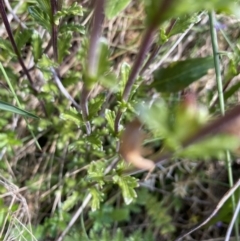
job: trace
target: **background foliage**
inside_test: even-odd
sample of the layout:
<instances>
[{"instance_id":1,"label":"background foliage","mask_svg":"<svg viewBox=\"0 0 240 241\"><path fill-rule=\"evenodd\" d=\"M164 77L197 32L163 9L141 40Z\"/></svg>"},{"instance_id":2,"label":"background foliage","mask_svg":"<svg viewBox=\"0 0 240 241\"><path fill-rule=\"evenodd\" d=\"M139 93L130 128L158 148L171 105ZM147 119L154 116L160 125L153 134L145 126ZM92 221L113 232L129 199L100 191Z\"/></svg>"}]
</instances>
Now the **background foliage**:
<instances>
[{"instance_id":1,"label":"background foliage","mask_svg":"<svg viewBox=\"0 0 240 241\"><path fill-rule=\"evenodd\" d=\"M186 145L186 141L222 111L238 102L239 79L239 28L238 23L239 5L237 1L212 0L205 1L183 0L118 0L78 1L34 0L16 1L0 0L0 10L2 21L0 31L0 129L0 234L1 240L117 240L173 240L209 215L234 180L239 176L238 165L235 160L226 162L226 150L235 151L239 145L238 138L221 134L212 136L200 142ZM165 154L171 154L151 173L136 170L119 155L118 150L121 134L125 128L136 116L141 120L145 134L143 140L144 156L160 159ZM234 202L229 201L222 207L220 215L206 226L189 235L188 240L205 240L224 236L233 215ZM219 107L218 102L223 84L225 102ZM217 34L218 43L214 42L213 33ZM222 78L216 84L215 75ZM220 77L217 71L220 66Z\"/></svg>"}]
</instances>

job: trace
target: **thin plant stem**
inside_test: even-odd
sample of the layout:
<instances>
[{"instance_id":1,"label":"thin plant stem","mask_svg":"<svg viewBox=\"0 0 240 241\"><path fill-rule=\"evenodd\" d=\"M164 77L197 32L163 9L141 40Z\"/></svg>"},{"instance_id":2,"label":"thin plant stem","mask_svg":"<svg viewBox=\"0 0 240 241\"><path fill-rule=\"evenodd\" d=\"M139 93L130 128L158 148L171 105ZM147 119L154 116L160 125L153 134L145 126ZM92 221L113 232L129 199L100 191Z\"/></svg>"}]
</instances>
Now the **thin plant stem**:
<instances>
[{"instance_id":1,"label":"thin plant stem","mask_svg":"<svg viewBox=\"0 0 240 241\"><path fill-rule=\"evenodd\" d=\"M125 102L127 102L129 98L131 91L136 79L142 68L146 68L147 67L143 67L144 61L147 54L152 44L159 25L165 20L164 17L165 12L171 7L174 2L175 1L169 0L163 0L160 5L159 3L159 8L156 12L148 26L142 39L142 41L140 47L139 46L139 51L134 62L124 89L122 99ZM122 115L123 114L121 109L119 109L116 115L116 116L114 124L114 127L116 134L119 130L119 126ZM151 64L148 61L147 65ZM157 53L158 50L153 51ZM117 146L117 151L118 149L118 144Z\"/></svg>"},{"instance_id":2,"label":"thin plant stem","mask_svg":"<svg viewBox=\"0 0 240 241\"><path fill-rule=\"evenodd\" d=\"M155 42L153 50L148 59L144 65L140 72L140 75L142 75L152 62L158 54L162 46L163 45L159 45L156 43ZM166 30L166 35L168 35L170 33L177 21L176 19L172 19L170 22L170 23L167 29Z\"/></svg>"},{"instance_id":3,"label":"thin plant stem","mask_svg":"<svg viewBox=\"0 0 240 241\"><path fill-rule=\"evenodd\" d=\"M104 18L104 10L105 0L99 0L95 2L92 27L91 31L89 48L88 55L87 66L87 70L88 76L92 77L96 77L97 73L97 67L99 63L99 50L98 52L99 45L99 41L101 34L102 29L102 25ZM89 136L91 133L91 126L89 121L88 120L89 111L88 108L88 102L91 91L90 87L85 83L84 82L82 89L80 102L82 113L83 118L85 122L87 133Z\"/></svg>"},{"instance_id":4,"label":"thin plant stem","mask_svg":"<svg viewBox=\"0 0 240 241\"><path fill-rule=\"evenodd\" d=\"M221 74L218 45L217 32L215 26L214 26L216 21L215 19L215 15L214 11L209 12L210 29L212 44L213 54L215 69L216 79L218 91L219 104L221 113L223 115L225 115L225 107L223 89ZM233 176L231 164L231 158L229 152L226 152L226 158L228 174L229 182L231 188L233 185ZM238 220L236 220L235 225L235 234L237 238L238 241L239 239ZM233 211L234 212L236 206L236 202L233 194L231 198L232 199Z\"/></svg>"},{"instance_id":5,"label":"thin plant stem","mask_svg":"<svg viewBox=\"0 0 240 241\"><path fill-rule=\"evenodd\" d=\"M50 70L52 72L53 78L59 89L64 96L74 105L76 109L80 112L81 108L78 104L69 93L65 87L63 86L62 82L58 76L58 75L54 68L51 67Z\"/></svg>"},{"instance_id":6,"label":"thin plant stem","mask_svg":"<svg viewBox=\"0 0 240 241\"><path fill-rule=\"evenodd\" d=\"M29 81L31 86L35 93L37 93L36 89L34 88L33 81L25 65L20 53L18 49L12 33L10 25L8 21L3 0L0 0L0 13L4 24L10 41L14 51L18 58L18 60L23 70Z\"/></svg>"},{"instance_id":7,"label":"thin plant stem","mask_svg":"<svg viewBox=\"0 0 240 241\"><path fill-rule=\"evenodd\" d=\"M225 237L225 241L229 241L230 239L231 234L233 227L237 220L237 216L239 215L240 207L240 198L239 200L233 216L230 224L228 228L227 233Z\"/></svg>"},{"instance_id":8,"label":"thin plant stem","mask_svg":"<svg viewBox=\"0 0 240 241\"><path fill-rule=\"evenodd\" d=\"M143 37L139 51L138 55L137 55L125 87L124 90L123 95L122 97L123 101L127 102L132 89L132 87L143 63L146 55L153 41L156 29L156 27L154 24L153 26L149 26L149 27L146 31L144 36ZM122 116L122 112L123 111L119 110L116 115L115 123L114 124L115 132L117 133L119 130L119 124Z\"/></svg>"},{"instance_id":9,"label":"thin plant stem","mask_svg":"<svg viewBox=\"0 0 240 241\"><path fill-rule=\"evenodd\" d=\"M57 241L63 241L65 236L66 236L66 235L70 230L75 223L76 221L82 213L84 209L89 203L91 200L92 196L89 192L88 194L81 205L73 216L71 220L65 229L62 233L58 238Z\"/></svg>"}]
</instances>

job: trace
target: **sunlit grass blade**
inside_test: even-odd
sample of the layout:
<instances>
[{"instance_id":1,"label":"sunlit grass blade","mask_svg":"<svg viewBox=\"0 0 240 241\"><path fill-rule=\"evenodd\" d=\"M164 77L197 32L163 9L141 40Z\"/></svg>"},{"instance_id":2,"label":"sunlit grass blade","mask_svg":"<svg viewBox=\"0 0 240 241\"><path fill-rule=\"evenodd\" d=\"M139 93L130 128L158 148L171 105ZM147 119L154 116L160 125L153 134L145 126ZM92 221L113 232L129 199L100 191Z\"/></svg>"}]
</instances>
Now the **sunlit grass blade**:
<instances>
[{"instance_id":1,"label":"sunlit grass blade","mask_svg":"<svg viewBox=\"0 0 240 241\"><path fill-rule=\"evenodd\" d=\"M21 109L5 102L1 101L0 102L0 109L2 110L9 111L13 113L20 114L20 115L33 118L37 119L40 118L35 115L31 113Z\"/></svg>"}]
</instances>

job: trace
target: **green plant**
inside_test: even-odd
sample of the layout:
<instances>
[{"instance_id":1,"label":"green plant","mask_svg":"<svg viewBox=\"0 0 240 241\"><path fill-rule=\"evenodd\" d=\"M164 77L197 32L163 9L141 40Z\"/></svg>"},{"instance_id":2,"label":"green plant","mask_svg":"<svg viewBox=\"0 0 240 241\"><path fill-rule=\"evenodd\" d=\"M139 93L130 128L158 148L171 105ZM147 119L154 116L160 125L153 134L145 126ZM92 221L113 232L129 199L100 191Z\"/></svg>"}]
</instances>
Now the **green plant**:
<instances>
[{"instance_id":1,"label":"green plant","mask_svg":"<svg viewBox=\"0 0 240 241\"><path fill-rule=\"evenodd\" d=\"M221 113L224 113L224 97L230 105L236 102L239 83L233 83L231 88L227 88L238 74L239 56L238 41L232 37L233 29L225 30L221 25L223 52L215 49L213 58L210 47L215 43L207 45L205 38L210 38L209 29L213 32L219 22L211 22L210 26L201 22L211 12L221 13L219 21L227 21L224 16L236 13L239 8L237 1L210 0L197 2L192 0L134 0L108 0L67 2L52 0L28 0L21 4L0 0L0 12L5 29L0 35L1 81L4 87L0 89L1 96L0 107L4 112L0 113L1 141L0 164L3 177L0 204L3 214L0 218L2 239L8 227L11 231L7 235L16 240L130 240L173 240L183 231L173 224L183 222L181 216L189 205L190 194L200 200L203 192L196 191L196 185L207 185L203 180L209 178L203 170L211 165L211 158L225 159L225 150L234 152L239 145L238 138L221 133L223 122L230 123L238 117L237 108L223 119L216 119L214 128L209 122L219 111L214 98L215 89L202 88L200 78L212 78L209 74L215 68L219 80L218 89L222 93L221 82L225 85L226 92L218 95L221 102ZM137 117L145 130L144 148L154 156L154 160L159 168L147 176L148 181L141 181L146 177L144 170L137 170L130 164L124 161L118 152L122 133L128 123ZM200 212L185 216L187 222L203 218ZM23 210L26 220L14 217L15 210ZM219 55L222 59L224 71L219 73ZM231 161L227 162L230 177L231 175ZM197 98L202 103L206 108L198 107ZM232 204L225 207L232 214ZM188 92L197 92L192 99ZM7 13L13 17L7 19ZM143 156L151 158L149 153ZM23 122L21 115L27 119ZM232 28L238 28L233 23ZM8 195L14 198L8 200Z\"/></svg>"}]
</instances>

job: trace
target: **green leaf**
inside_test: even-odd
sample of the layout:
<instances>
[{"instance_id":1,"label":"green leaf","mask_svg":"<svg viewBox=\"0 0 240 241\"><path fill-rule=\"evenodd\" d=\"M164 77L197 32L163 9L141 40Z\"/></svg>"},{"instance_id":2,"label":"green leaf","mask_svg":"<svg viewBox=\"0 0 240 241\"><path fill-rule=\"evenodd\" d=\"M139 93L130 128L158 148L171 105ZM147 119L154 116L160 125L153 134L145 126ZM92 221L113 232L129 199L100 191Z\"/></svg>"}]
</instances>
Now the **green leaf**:
<instances>
[{"instance_id":1,"label":"green leaf","mask_svg":"<svg viewBox=\"0 0 240 241\"><path fill-rule=\"evenodd\" d=\"M234 95L234 92L235 94L238 90L239 92L240 86L240 82L238 82L236 83L227 90L224 94L224 100L226 100Z\"/></svg>"},{"instance_id":2,"label":"green leaf","mask_svg":"<svg viewBox=\"0 0 240 241\"><path fill-rule=\"evenodd\" d=\"M153 0L144 0L145 4L145 8L147 13L147 22L150 26L150 24L158 25L165 21L169 19L180 17L186 14L191 14L205 10L210 10L223 11L227 13L233 13L238 14L239 8L236 1L232 0L228 1L222 0L203 1L187 0L163 0L159 1Z\"/></svg>"},{"instance_id":3,"label":"green leaf","mask_svg":"<svg viewBox=\"0 0 240 241\"><path fill-rule=\"evenodd\" d=\"M5 102L1 101L0 102L0 108L1 110L5 110L13 113L19 114L23 116L34 118L39 119L37 118L40 118L35 115L31 113L21 109Z\"/></svg>"},{"instance_id":4,"label":"green leaf","mask_svg":"<svg viewBox=\"0 0 240 241\"><path fill-rule=\"evenodd\" d=\"M171 125L169 119L170 114L170 110L166 104L163 100L159 100L154 103L150 108L148 104L145 104L139 105L137 109L139 110L140 114L140 118L142 122L146 124L149 129L152 130L153 134L157 136L162 138L166 138L171 135L170 128Z\"/></svg>"},{"instance_id":5,"label":"green leaf","mask_svg":"<svg viewBox=\"0 0 240 241\"><path fill-rule=\"evenodd\" d=\"M81 16L83 15L83 11L82 6L78 5L78 4L76 1L72 6L66 7L61 9L61 11L58 11L54 17L54 21L56 25L59 25L59 20L64 17L71 15L77 16Z\"/></svg>"},{"instance_id":6,"label":"green leaf","mask_svg":"<svg viewBox=\"0 0 240 241\"><path fill-rule=\"evenodd\" d=\"M172 127L174 135L174 139L179 143L184 141L195 133L205 124L209 121L209 114L207 108L205 108L205 106L198 105L197 107L193 102L193 104L189 103L184 103L183 101L178 104L178 106L174 109L176 109L174 115L174 121ZM187 122L188 128L181 128L186 125Z\"/></svg>"},{"instance_id":7,"label":"green leaf","mask_svg":"<svg viewBox=\"0 0 240 241\"><path fill-rule=\"evenodd\" d=\"M14 52L13 53L13 49L11 43L9 41L2 38L0 38L0 48L4 50L6 50L7 54L7 55L12 57L16 56ZM2 56L2 53L1 54Z\"/></svg>"},{"instance_id":8,"label":"green leaf","mask_svg":"<svg viewBox=\"0 0 240 241\"><path fill-rule=\"evenodd\" d=\"M131 1L132 0L107 0L106 4L105 13L108 19L110 19L118 15L118 13L125 9L127 6Z\"/></svg>"},{"instance_id":9,"label":"green leaf","mask_svg":"<svg viewBox=\"0 0 240 241\"><path fill-rule=\"evenodd\" d=\"M6 132L8 133L0 133L0 148L2 149L4 147L10 148L14 146L18 146L22 144L22 142L16 138L15 133L11 132Z\"/></svg>"},{"instance_id":10,"label":"green leaf","mask_svg":"<svg viewBox=\"0 0 240 241\"><path fill-rule=\"evenodd\" d=\"M99 43L98 49L98 53L99 59L97 71L97 76L103 76L110 72L110 68L111 64L109 60L110 51L109 50L109 45L106 39L102 38Z\"/></svg>"},{"instance_id":11,"label":"green leaf","mask_svg":"<svg viewBox=\"0 0 240 241\"><path fill-rule=\"evenodd\" d=\"M113 178L113 181L118 184L122 191L122 193L124 200L126 204L127 205L128 205L137 198L137 194L134 188L138 187L137 179L133 177L129 176L124 176L124 177L117 175L116 174Z\"/></svg>"},{"instance_id":12,"label":"green leaf","mask_svg":"<svg viewBox=\"0 0 240 241\"><path fill-rule=\"evenodd\" d=\"M35 63L39 62L38 61L42 56L42 39L37 31L33 31L32 38L32 39L33 55Z\"/></svg>"},{"instance_id":13,"label":"green leaf","mask_svg":"<svg viewBox=\"0 0 240 241\"><path fill-rule=\"evenodd\" d=\"M94 211L95 211L99 209L100 207L100 202L102 202L103 201L104 193L100 191L96 188L90 188L90 192L92 196L91 208L93 212Z\"/></svg>"},{"instance_id":14,"label":"green leaf","mask_svg":"<svg viewBox=\"0 0 240 241\"><path fill-rule=\"evenodd\" d=\"M108 109L106 109L105 112L105 117L108 123L108 125L109 125L112 132L115 132L114 129L115 131L114 124L116 116L115 112Z\"/></svg>"},{"instance_id":15,"label":"green leaf","mask_svg":"<svg viewBox=\"0 0 240 241\"><path fill-rule=\"evenodd\" d=\"M85 26L79 24L71 23L67 23L69 24L64 24L60 26L59 31L59 33L65 33L69 31L72 32L76 32L84 35L86 33Z\"/></svg>"},{"instance_id":16,"label":"green leaf","mask_svg":"<svg viewBox=\"0 0 240 241\"><path fill-rule=\"evenodd\" d=\"M130 71L130 66L127 62L123 62L121 66L121 70L120 70L121 75L120 90L121 96L123 95L124 89L126 85L129 75Z\"/></svg>"},{"instance_id":17,"label":"green leaf","mask_svg":"<svg viewBox=\"0 0 240 241\"><path fill-rule=\"evenodd\" d=\"M105 94L99 94L98 96L90 100L89 105L89 118L87 119L91 120L95 117L99 115L100 114L98 114L104 104L105 98Z\"/></svg>"},{"instance_id":18,"label":"green leaf","mask_svg":"<svg viewBox=\"0 0 240 241\"><path fill-rule=\"evenodd\" d=\"M94 134L87 136L85 139L86 142L90 144L92 149L101 150L102 150L102 144L101 137L99 135Z\"/></svg>"},{"instance_id":19,"label":"green leaf","mask_svg":"<svg viewBox=\"0 0 240 241\"><path fill-rule=\"evenodd\" d=\"M171 30L168 35L168 38L174 35L185 32L189 27L191 24L195 24L199 22L201 19L197 13L195 13L191 15L185 15L177 19L176 23L175 24Z\"/></svg>"},{"instance_id":20,"label":"green leaf","mask_svg":"<svg viewBox=\"0 0 240 241\"><path fill-rule=\"evenodd\" d=\"M71 121L75 123L78 127L83 123L82 117L76 109L72 107L70 107L69 110L64 111L64 113L61 113L60 118L66 121Z\"/></svg>"},{"instance_id":21,"label":"green leaf","mask_svg":"<svg viewBox=\"0 0 240 241\"><path fill-rule=\"evenodd\" d=\"M118 80L115 74L113 73L107 73L107 74L100 77L99 80L100 85L104 86L103 87L111 90L111 92L117 92L118 90Z\"/></svg>"},{"instance_id":22,"label":"green leaf","mask_svg":"<svg viewBox=\"0 0 240 241\"><path fill-rule=\"evenodd\" d=\"M96 182L98 183L101 188L103 186L105 182L104 181L104 174L106 167L106 163L103 161L97 161L99 162L92 161L89 166L88 171L88 177L91 181Z\"/></svg>"},{"instance_id":23,"label":"green leaf","mask_svg":"<svg viewBox=\"0 0 240 241\"><path fill-rule=\"evenodd\" d=\"M72 33L70 32L66 32L68 33L61 34L58 39L58 62L61 63L63 59L66 55L70 53L69 50L69 49L71 46Z\"/></svg>"},{"instance_id":24,"label":"green leaf","mask_svg":"<svg viewBox=\"0 0 240 241\"><path fill-rule=\"evenodd\" d=\"M42 72L45 79L45 80L49 80L52 76L52 74L50 70L50 67L58 67L58 64L52 60L45 54L43 54L41 58L41 59L38 60L37 66Z\"/></svg>"},{"instance_id":25,"label":"green leaf","mask_svg":"<svg viewBox=\"0 0 240 241\"><path fill-rule=\"evenodd\" d=\"M161 28L160 30L159 39L158 41L159 45L162 45L167 42L169 38L166 33L166 29Z\"/></svg>"},{"instance_id":26,"label":"green leaf","mask_svg":"<svg viewBox=\"0 0 240 241\"><path fill-rule=\"evenodd\" d=\"M75 190L71 195L67 197L65 201L63 202L62 206L62 210L67 211L68 211L74 207L74 205L76 205L78 201L79 197L79 195Z\"/></svg>"},{"instance_id":27,"label":"green leaf","mask_svg":"<svg viewBox=\"0 0 240 241\"><path fill-rule=\"evenodd\" d=\"M29 40L32 34L32 30L28 29L22 29L24 30L17 31L17 32L14 37L15 40L18 48L20 51L21 49Z\"/></svg>"},{"instance_id":28,"label":"green leaf","mask_svg":"<svg viewBox=\"0 0 240 241\"><path fill-rule=\"evenodd\" d=\"M44 54L41 59L40 59L38 63L38 66L41 70L42 68L49 69L51 67L58 67L58 64L57 64L52 60L45 54Z\"/></svg>"},{"instance_id":29,"label":"green leaf","mask_svg":"<svg viewBox=\"0 0 240 241\"><path fill-rule=\"evenodd\" d=\"M44 11L39 8L40 7L34 6L32 6L28 8L29 13L34 20L45 29L49 31L51 30L50 18L48 14Z\"/></svg>"},{"instance_id":30,"label":"green leaf","mask_svg":"<svg viewBox=\"0 0 240 241\"><path fill-rule=\"evenodd\" d=\"M36 0L36 2L40 8L41 10L42 8L42 11L46 12L48 16L50 16L51 8L50 1L48 0Z\"/></svg>"},{"instance_id":31,"label":"green leaf","mask_svg":"<svg viewBox=\"0 0 240 241\"><path fill-rule=\"evenodd\" d=\"M111 218L115 221L121 222L122 221L128 221L130 217L128 216L130 216L129 209L128 209L124 207L125 208L114 208L112 211L112 213L110 213Z\"/></svg>"},{"instance_id":32,"label":"green leaf","mask_svg":"<svg viewBox=\"0 0 240 241\"><path fill-rule=\"evenodd\" d=\"M240 143L239 139L236 137L231 136L222 134L216 136L214 136L200 142L193 145L191 145L187 148L183 150L176 154L182 157L193 158L203 158L216 157L218 158L224 156L226 150L233 151L237 149L239 147Z\"/></svg>"},{"instance_id":33,"label":"green leaf","mask_svg":"<svg viewBox=\"0 0 240 241\"><path fill-rule=\"evenodd\" d=\"M107 39L101 38L96 48L95 55L96 61L96 65L92 73L88 73L89 68L87 66L87 59L85 58L84 74L83 79L84 82L88 89L91 89L94 84L98 82L102 77L102 79L106 76L110 75L111 71L110 67L111 67L109 59L109 46L106 40Z\"/></svg>"},{"instance_id":34,"label":"green leaf","mask_svg":"<svg viewBox=\"0 0 240 241\"><path fill-rule=\"evenodd\" d=\"M209 69L214 68L214 63L212 57L205 57L207 58L202 58L188 59L183 61L179 61L172 63L166 68L161 68L154 72L154 80L151 87L155 87L159 92L166 92L168 93L180 91L199 79L203 76L206 75Z\"/></svg>"}]
</instances>

